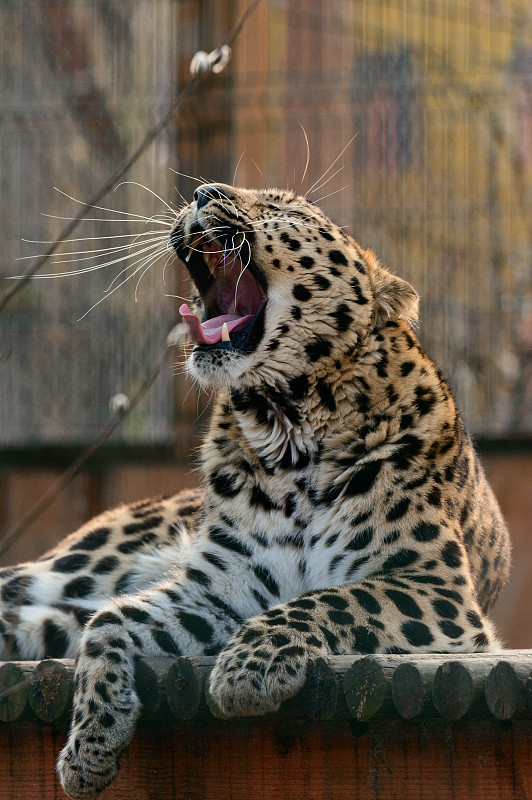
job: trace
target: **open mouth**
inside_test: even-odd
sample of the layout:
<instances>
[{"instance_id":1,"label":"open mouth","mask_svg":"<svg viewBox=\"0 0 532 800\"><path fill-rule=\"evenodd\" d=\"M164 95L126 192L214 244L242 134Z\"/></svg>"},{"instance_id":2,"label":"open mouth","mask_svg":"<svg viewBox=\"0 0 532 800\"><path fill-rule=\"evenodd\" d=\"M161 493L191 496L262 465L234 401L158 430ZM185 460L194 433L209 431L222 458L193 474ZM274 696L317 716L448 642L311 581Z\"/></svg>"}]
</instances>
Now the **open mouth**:
<instances>
[{"instance_id":1,"label":"open mouth","mask_svg":"<svg viewBox=\"0 0 532 800\"><path fill-rule=\"evenodd\" d=\"M179 257L183 260L200 294L206 314L202 321L185 303L178 310L188 328L192 341L199 347L220 347L248 352L255 348L262 335L264 310L267 299L264 279L252 261L250 245L242 232L225 240L207 238L204 231L194 233L189 247L176 246Z\"/></svg>"}]
</instances>

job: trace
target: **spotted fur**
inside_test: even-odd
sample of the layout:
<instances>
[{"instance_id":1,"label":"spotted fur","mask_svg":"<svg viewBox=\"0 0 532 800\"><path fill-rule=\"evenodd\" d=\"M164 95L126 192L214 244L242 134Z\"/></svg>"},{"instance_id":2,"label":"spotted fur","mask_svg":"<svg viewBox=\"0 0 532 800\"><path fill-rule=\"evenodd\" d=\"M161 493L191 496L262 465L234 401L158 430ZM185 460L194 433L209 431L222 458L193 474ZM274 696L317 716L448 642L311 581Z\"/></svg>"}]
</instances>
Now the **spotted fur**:
<instances>
[{"instance_id":1,"label":"spotted fur","mask_svg":"<svg viewBox=\"0 0 532 800\"><path fill-rule=\"evenodd\" d=\"M77 654L76 691L71 733L57 766L69 797L95 797L118 772L118 759L131 737L140 706L133 685L137 657L219 654L209 683L212 700L227 716L271 712L303 686L309 660L328 654L388 652L490 652L501 647L487 614L509 573L509 545L506 527L445 381L421 348L411 326L417 318L418 298L411 286L382 267L374 257L303 198L284 191L251 191L223 185L200 187L193 202L178 215L171 241L198 288L196 314L228 311L220 297L239 286L222 272L221 256L208 274L204 243L216 240L232 268L246 271L253 320L226 340L194 347L188 367L198 381L219 391L202 454L204 493L194 492L120 508L95 519L40 560L0 572L1 622L4 657L36 658Z\"/></svg>"}]
</instances>

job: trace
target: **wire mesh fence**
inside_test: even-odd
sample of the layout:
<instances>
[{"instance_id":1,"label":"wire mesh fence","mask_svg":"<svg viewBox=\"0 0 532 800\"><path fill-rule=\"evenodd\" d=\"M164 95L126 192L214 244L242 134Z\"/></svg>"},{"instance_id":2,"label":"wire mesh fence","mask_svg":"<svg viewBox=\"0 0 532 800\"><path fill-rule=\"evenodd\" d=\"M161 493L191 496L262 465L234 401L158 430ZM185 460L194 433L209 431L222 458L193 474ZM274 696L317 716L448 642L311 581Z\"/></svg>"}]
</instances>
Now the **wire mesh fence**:
<instances>
[{"instance_id":1,"label":"wire mesh fence","mask_svg":"<svg viewBox=\"0 0 532 800\"><path fill-rule=\"evenodd\" d=\"M306 193L391 268L411 281L422 295L421 339L449 376L473 433L484 438L532 434L532 9L522 0L341 0L328 4L312 0L264 0L235 43L232 65L214 81L206 82L127 175L174 205L193 194L194 180L171 172L245 185L286 185ZM187 80L189 60L197 50L215 48L246 3L227 0L54 0L11 0L0 7L1 48L0 177L2 196L0 271L3 276L21 273L26 262L17 259L40 251L21 239L52 240L63 222L40 214L71 216L77 205L52 189L56 186L84 201L134 147ZM112 294L123 263L75 277L33 282L0 314L0 352L13 351L0 368L1 445L80 443L89 440L107 418L109 397L135 384L164 344L166 333L176 320L179 301L165 295L183 293L179 267L162 256L135 285L142 272ZM142 444L172 440L176 418L193 421L198 404L194 393L168 371L119 434L125 442ZM75 238L92 237L91 249L118 248L127 232L147 233L154 225L97 210L75 233ZM138 186L125 185L104 201L107 207L148 217L168 211L162 202ZM73 267L65 254L49 270L61 271ZM310 166L303 181L307 150L302 125L310 145ZM88 247L87 243L63 247L63 253Z\"/></svg>"}]
</instances>

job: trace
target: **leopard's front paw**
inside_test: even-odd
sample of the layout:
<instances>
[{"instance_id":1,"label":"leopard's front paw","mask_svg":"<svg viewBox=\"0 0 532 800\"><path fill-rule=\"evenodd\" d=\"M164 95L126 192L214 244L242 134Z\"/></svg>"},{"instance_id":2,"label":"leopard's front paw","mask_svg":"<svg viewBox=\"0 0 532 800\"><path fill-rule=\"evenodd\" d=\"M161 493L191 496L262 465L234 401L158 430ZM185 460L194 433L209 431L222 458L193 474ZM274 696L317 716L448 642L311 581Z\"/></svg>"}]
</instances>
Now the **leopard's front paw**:
<instances>
[{"instance_id":1,"label":"leopard's front paw","mask_svg":"<svg viewBox=\"0 0 532 800\"><path fill-rule=\"evenodd\" d=\"M61 753L57 765L57 769L62 787L66 795L73 800L79 798L95 798L112 781L119 771L118 757L110 755L96 745L89 747L80 745L80 741L76 738L72 743L67 744Z\"/></svg>"},{"instance_id":2,"label":"leopard's front paw","mask_svg":"<svg viewBox=\"0 0 532 800\"><path fill-rule=\"evenodd\" d=\"M309 654L301 644L295 643L290 635L280 632L273 634L268 631L259 633L245 625L221 652L211 673L209 685L209 703L216 716L256 716L276 711L282 702L298 693L305 683Z\"/></svg>"},{"instance_id":3,"label":"leopard's front paw","mask_svg":"<svg viewBox=\"0 0 532 800\"><path fill-rule=\"evenodd\" d=\"M105 685L101 682L94 684L101 694L93 696L87 703L82 698L74 701L74 721L68 740L58 759L57 769L64 792L69 798L95 798L115 777L119 771L119 757L132 738L135 720L138 714L140 704L136 695L132 692L127 693L127 706L99 702L103 693L109 701Z\"/></svg>"}]
</instances>

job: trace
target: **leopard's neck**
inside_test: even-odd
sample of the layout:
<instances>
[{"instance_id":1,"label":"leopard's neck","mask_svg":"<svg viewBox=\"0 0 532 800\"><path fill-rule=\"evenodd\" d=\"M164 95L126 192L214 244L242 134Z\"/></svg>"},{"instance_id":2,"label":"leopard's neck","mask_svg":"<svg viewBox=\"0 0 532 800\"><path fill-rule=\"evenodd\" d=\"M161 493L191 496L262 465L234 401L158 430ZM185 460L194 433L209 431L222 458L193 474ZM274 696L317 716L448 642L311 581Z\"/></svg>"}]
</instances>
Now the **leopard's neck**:
<instances>
[{"instance_id":1,"label":"leopard's neck","mask_svg":"<svg viewBox=\"0 0 532 800\"><path fill-rule=\"evenodd\" d=\"M435 370L420 374L413 351L421 347L409 327L403 323L393 323L371 333L364 343L363 357L352 347L342 357L315 369L307 369L294 377L281 387L263 385L221 391L212 418L212 436L219 439L221 428L225 436L253 454L260 465L268 471L280 468L300 469L315 458L325 439L361 440L366 451L400 434L404 430L422 426L426 434L427 425L438 430L438 418L449 415L442 408L448 403L454 404L446 385Z\"/></svg>"}]
</instances>

